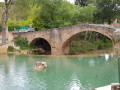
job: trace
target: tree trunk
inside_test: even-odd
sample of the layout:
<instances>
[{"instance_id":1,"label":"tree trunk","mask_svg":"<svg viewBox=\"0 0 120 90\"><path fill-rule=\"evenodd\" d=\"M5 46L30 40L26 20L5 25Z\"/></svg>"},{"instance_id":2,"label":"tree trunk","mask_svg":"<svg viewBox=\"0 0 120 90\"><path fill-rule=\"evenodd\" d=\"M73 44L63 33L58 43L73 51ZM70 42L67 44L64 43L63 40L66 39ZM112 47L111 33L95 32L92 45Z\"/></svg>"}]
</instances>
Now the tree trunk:
<instances>
[{"instance_id":1,"label":"tree trunk","mask_svg":"<svg viewBox=\"0 0 120 90\"><path fill-rule=\"evenodd\" d=\"M6 43L7 39L6 36L7 38L7 30L6 25L8 18L8 14L9 14L8 10L9 10L12 4L13 0L4 0L5 2L5 8L2 15L2 43Z\"/></svg>"},{"instance_id":2,"label":"tree trunk","mask_svg":"<svg viewBox=\"0 0 120 90\"><path fill-rule=\"evenodd\" d=\"M6 43L6 25L3 21L2 24L2 43Z\"/></svg>"}]
</instances>

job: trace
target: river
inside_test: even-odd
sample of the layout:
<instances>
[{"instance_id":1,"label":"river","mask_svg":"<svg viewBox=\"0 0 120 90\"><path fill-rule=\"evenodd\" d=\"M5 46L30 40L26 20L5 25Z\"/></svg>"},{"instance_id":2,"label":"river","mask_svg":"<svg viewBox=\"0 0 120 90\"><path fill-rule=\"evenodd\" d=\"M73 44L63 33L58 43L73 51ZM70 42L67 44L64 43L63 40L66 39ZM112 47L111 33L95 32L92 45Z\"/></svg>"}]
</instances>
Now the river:
<instances>
[{"instance_id":1,"label":"river","mask_svg":"<svg viewBox=\"0 0 120 90\"><path fill-rule=\"evenodd\" d=\"M89 56L87 55L86 57L82 56L34 56L24 55L6 54L0 55L0 90L94 90L94 88L103 86L118 82L118 57L114 57L112 53L110 54L102 54L100 57L99 55L93 56ZM34 70L34 68L33 68L37 61L43 61L47 62L48 67L46 70L42 71Z\"/></svg>"}]
</instances>

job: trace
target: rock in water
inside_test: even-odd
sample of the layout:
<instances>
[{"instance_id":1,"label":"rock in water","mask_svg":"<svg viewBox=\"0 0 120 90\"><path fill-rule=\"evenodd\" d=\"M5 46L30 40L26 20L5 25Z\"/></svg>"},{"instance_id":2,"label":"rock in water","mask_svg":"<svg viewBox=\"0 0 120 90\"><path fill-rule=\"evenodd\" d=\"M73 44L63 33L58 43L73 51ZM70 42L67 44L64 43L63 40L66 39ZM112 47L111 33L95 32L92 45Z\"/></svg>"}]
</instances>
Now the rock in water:
<instances>
[{"instance_id":1,"label":"rock in water","mask_svg":"<svg viewBox=\"0 0 120 90\"><path fill-rule=\"evenodd\" d=\"M42 70L47 68L47 66L46 62L37 62L34 68L38 70Z\"/></svg>"}]
</instances>

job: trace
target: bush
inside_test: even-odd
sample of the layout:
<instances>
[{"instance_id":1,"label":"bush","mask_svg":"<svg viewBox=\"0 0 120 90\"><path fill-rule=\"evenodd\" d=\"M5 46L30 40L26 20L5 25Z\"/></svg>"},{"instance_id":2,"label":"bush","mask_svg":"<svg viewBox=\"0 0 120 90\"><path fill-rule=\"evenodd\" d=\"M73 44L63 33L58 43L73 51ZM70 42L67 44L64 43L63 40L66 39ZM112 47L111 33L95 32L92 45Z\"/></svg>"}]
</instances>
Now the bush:
<instances>
[{"instance_id":1,"label":"bush","mask_svg":"<svg viewBox=\"0 0 120 90\"><path fill-rule=\"evenodd\" d=\"M8 46L8 50L6 51L10 52L14 51L14 48L12 46Z\"/></svg>"},{"instance_id":2,"label":"bush","mask_svg":"<svg viewBox=\"0 0 120 90\"><path fill-rule=\"evenodd\" d=\"M22 38L19 34L15 39L16 41L16 45L21 47L19 48L21 49L29 49L28 44L28 40L26 38Z\"/></svg>"},{"instance_id":3,"label":"bush","mask_svg":"<svg viewBox=\"0 0 120 90\"><path fill-rule=\"evenodd\" d=\"M96 50L98 49L99 50L112 47L112 43L113 44L111 40L104 36L100 34L92 32L87 33L85 32L86 33L81 33L80 36L79 36L74 40L72 41L70 50L70 54L79 54L80 52L84 53L85 52Z\"/></svg>"},{"instance_id":4,"label":"bush","mask_svg":"<svg viewBox=\"0 0 120 90\"><path fill-rule=\"evenodd\" d=\"M86 41L72 41L70 52L70 54L76 54L82 52L91 51L96 49L97 47L98 46L90 42Z\"/></svg>"},{"instance_id":5,"label":"bush","mask_svg":"<svg viewBox=\"0 0 120 90\"><path fill-rule=\"evenodd\" d=\"M108 47L112 47L112 42L110 40L106 39L105 41L101 40L99 40L96 42L98 49L107 48Z\"/></svg>"},{"instance_id":6,"label":"bush","mask_svg":"<svg viewBox=\"0 0 120 90\"><path fill-rule=\"evenodd\" d=\"M30 44L30 49L34 49L39 48L33 44Z\"/></svg>"},{"instance_id":7,"label":"bush","mask_svg":"<svg viewBox=\"0 0 120 90\"><path fill-rule=\"evenodd\" d=\"M14 31L14 28L19 28L21 27L16 25L14 26L8 26L8 31ZM0 32L2 32L2 25L0 23Z\"/></svg>"},{"instance_id":8,"label":"bush","mask_svg":"<svg viewBox=\"0 0 120 90\"><path fill-rule=\"evenodd\" d=\"M8 31L14 31L14 28L20 28L20 26L16 25L14 26L8 26Z\"/></svg>"}]
</instances>

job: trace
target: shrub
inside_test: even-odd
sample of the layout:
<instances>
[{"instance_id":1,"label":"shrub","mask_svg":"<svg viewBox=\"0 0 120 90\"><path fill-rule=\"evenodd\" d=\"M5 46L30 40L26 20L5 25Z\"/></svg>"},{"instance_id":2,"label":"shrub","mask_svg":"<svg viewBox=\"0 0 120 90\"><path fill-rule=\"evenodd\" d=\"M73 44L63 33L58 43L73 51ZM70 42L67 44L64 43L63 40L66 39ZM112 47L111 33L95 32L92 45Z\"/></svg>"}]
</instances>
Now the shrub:
<instances>
[{"instance_id":1,"label":"shrub","mask_svg":"<svg viewBox=\"0 0 120 90\"><path fill-rule=\"evenodd\" d=\"M34 49L39 48L33 44L30 44L30 49Z\"/></svg>"},{"instance_id":2,"label":"shrub","mask_svg":"<svg viewBox=\"0 0 120 90\"><path fill-rule=\"evenodd\" d=\"M19 48L21 49L29 49L28 44L28 40L26 38L22 38L19 34L15 39L16 41L16 45L21 47Z\"/></svg>"},{"instance_id":3,"label":"shrub","mask_svg":"<svg viewBox=\"0 0 120 90\"><path fill-rule=\"evenodd\" d=\"M90 42L86 41L72 41L70 52L70 54L76 54L80 52L83 52L95 50L97 47L98 46Z\"/></svg>"},{"instance_id":4,"label":"shrub","mask_svg":"<svg viewBox=\"0 0 120 90\"><path fill-rule=\"evenodd\" d=\"M12 46L8 46L8 47L7 51L10 52L14 51L14 48Z\"/></svg>"},{"instance_id":5,"label":"shrub","mask_svg":"<svg viewBox=\"0 0 120 90\"><path fill-rule=\"evenodd\" d=\"M8 26L8 31L14 31L14 28L20 28L20 26L16 25L12 26Z\"/></svg>"},{"instance_id":6,"label":"shrub","mask_svg":"<svg viewBox=\"0 0 120 90\"><path fill-rule=\"evenodd\" d=\"M108 47L112 47L112 42L110 40L106 39L105 41L101 40L99 40L96 42L98 49L107 48Z\"/></svg>"},{"instance_id":7,"label":"shrub","mask_svg":"<svg viewBox=\"0 0 120 90\"><path fill-rule=\"evenodd\" d=\"M8 26L8 31L14 31L14 28L19 28L21 27L16 25L14 26ZM2 32L2 25L0 23L0 32Z\"/></svg>"}]
</instances>

